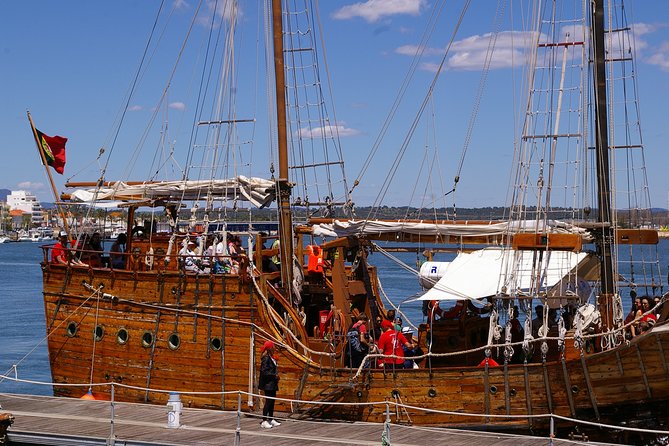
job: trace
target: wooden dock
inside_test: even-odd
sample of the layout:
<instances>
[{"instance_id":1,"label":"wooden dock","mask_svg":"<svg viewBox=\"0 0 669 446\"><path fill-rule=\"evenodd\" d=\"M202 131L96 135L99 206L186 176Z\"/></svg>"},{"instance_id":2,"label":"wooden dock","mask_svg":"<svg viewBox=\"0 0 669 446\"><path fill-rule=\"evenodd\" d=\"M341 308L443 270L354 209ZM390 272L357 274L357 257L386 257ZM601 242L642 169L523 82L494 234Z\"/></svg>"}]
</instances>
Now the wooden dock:
<instances>
[{"instance_id":1,"label":"wooden dock","mask_svg":"<svg viewBox=\"0 0 669 446\"><path fill-rule=\"evenodd\" d=\"M151 445L226 445L261 446L306 445L382 445L383 423L360 423L308 421L277 417L283 425L272 429L261 429L257 415L242 414L238 431L238 417L236 412L184 408L180 419L181 428L167 427L167 408L163 406L116 402L113 406L114 419L112 423L112 404L108 401L96 401L51 397L0 393L0 412L13 414L14 422L8 431L9 445L121 445L128 446ZM601 444L549 438L415 426L406 426L392 424L389 429L391 446L425 445L470 446L524 446L549 445L562 446L578 444Z\"/></svg>"}]
</instances>

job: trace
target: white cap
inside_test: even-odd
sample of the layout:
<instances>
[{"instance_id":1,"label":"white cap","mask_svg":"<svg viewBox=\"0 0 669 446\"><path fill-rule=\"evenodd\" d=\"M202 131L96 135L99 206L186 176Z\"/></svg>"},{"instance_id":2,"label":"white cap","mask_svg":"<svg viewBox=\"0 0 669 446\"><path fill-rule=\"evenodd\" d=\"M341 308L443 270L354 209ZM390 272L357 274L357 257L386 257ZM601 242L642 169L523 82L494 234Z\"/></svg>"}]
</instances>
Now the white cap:
<instances>
[{"instance_id":1,"label":"white cap","mask_svg":"<svg viewBox=\"0 0 669 446\"><path fill-rule=\"evenodd\" d=\"M404 334L412 334L413 336L413 329L412 331L411 327L405 326L407 327L403 327L401 331Z\"/></svg>"},{"instance_id":2,"label":"white cap","mask_svg":"<svg viewBox=\"0 0 669 446\"><path fill-rule=\"evenodd\" d=\"M68 232L62 231L59 232L59 237L67 237L68 234L66 233Z\"/></svg>"}]
</instances>

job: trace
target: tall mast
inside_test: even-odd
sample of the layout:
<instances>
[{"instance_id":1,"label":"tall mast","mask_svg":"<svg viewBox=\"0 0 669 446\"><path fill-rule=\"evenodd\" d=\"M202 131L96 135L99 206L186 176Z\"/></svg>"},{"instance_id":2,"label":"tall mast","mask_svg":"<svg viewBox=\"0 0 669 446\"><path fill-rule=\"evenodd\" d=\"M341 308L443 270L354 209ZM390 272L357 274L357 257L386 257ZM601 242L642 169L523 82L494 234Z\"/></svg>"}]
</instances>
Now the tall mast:
<instances>
[{"instance_id":1,"label":"tall mast","mask_svg":"<svg viewBox=\"0 0 669 446\"><path fill-rule=\"evenodd\" d=\"M613 243L613 236L610 185L607 103L607 92L604 35L604 15L603 0L591 0L592 14L591 26L594 61L593 72L595 100L595 146L597 181L598 221L600 228L596 241L599 253L600 261L601 291L597 301L602 318L602 325L605 330L613 327L613 300L614 286L612 253Z\"/></svg>"},{"instance_id":2,"label":"tall mast","mask_svg":"<svg viewBox=\"0 0 669 446\"><path fill-rule=\"evenodd\" d=\"M279 217L281 273L283 288L290 291L292 284L292 264L293 252L292 219L290 207L291 184L289 183L288 160L288 145L286 123L285 79L283 45L282 6L281 0L272 0L273 42L277 119L278 147L279 175L278 181L279 209Z\"/></svg>"}]
</instances>

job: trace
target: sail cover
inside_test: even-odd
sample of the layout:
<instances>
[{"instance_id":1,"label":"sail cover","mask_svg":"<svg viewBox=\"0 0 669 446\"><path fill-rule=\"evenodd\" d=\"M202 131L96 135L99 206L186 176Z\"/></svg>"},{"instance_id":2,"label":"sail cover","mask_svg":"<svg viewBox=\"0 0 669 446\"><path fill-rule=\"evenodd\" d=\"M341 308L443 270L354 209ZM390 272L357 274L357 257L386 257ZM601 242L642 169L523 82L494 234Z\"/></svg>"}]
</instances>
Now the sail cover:
<instances>
[{"instance_id":1,"label":"sail cover","mask_svg":"<svg viewBox=\"0 0 669 446\"><path fill-rule=\"evenodd\" d=\"M79 189L70 194L71 200L86 203L92 203L96 201L124 201L173 200L235 199L248 201L259 208L269 205L275 198L275 181L253 177L238 176L232 179L172 181L167 181L134 185L118 182L110 186L97 189Z\"/></svg>"},{"instance_id":2,"label":"sail cover","mask_svg":"<svg viewBox=\"0 0 669 446\"><path fill-rule=\"evenodd\" d=\"M540 293L545 292L564 280L573 280L578 266L586 261L590 254L584 252L576 253L568 251L518 251L506 248L488 248L467 253L460 253L450 264L441 279L427 292L417 300L460 300L464 299L477 300L497 295Z\"/></svg>"},{"instance_id":3,"label":"sail cover","mask_svg":"<svg viewBox=\"0 0 669 446\"><path fill-rule=\"evenodd\" d=\"M463 237L472 236L488 236L501 235L507 233L532 232L577 233L587 238L587 232L583 229L563 221L551 220L546 223L532 220L509 222L505 221L485 223L446 223L368 220L335 220L331 223L323 223L312 226L313 235L328 237L367 236L391 233L404 233L418 235L434 235Z\"/></svg>"}]
</instances>

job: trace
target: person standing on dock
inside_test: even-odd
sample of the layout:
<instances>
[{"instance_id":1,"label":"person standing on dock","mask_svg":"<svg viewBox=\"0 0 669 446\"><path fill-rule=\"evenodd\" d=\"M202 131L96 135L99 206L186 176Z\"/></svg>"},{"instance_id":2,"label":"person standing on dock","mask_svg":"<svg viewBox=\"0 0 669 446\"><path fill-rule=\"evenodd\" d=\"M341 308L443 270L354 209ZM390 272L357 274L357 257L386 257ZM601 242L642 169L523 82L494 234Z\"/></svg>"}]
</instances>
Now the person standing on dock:
<instances>
[{"instance_id":1,"label":"person standing on dock","mask_svg":"<svg viewBox=\"0 0 669 446\"><path fill-rule=\"evenodd\" d=\"M263 420L260 427L268 429L280 426L280 423L274 419L274 411L275 399L278 389L279 377L277 371L277 362L274 357L275 347L274 343L268 340L263 345L261 350L262 354L259 383L259 390L263 390L266 397L263 409Z\"/></svg>"}]
</instances>

